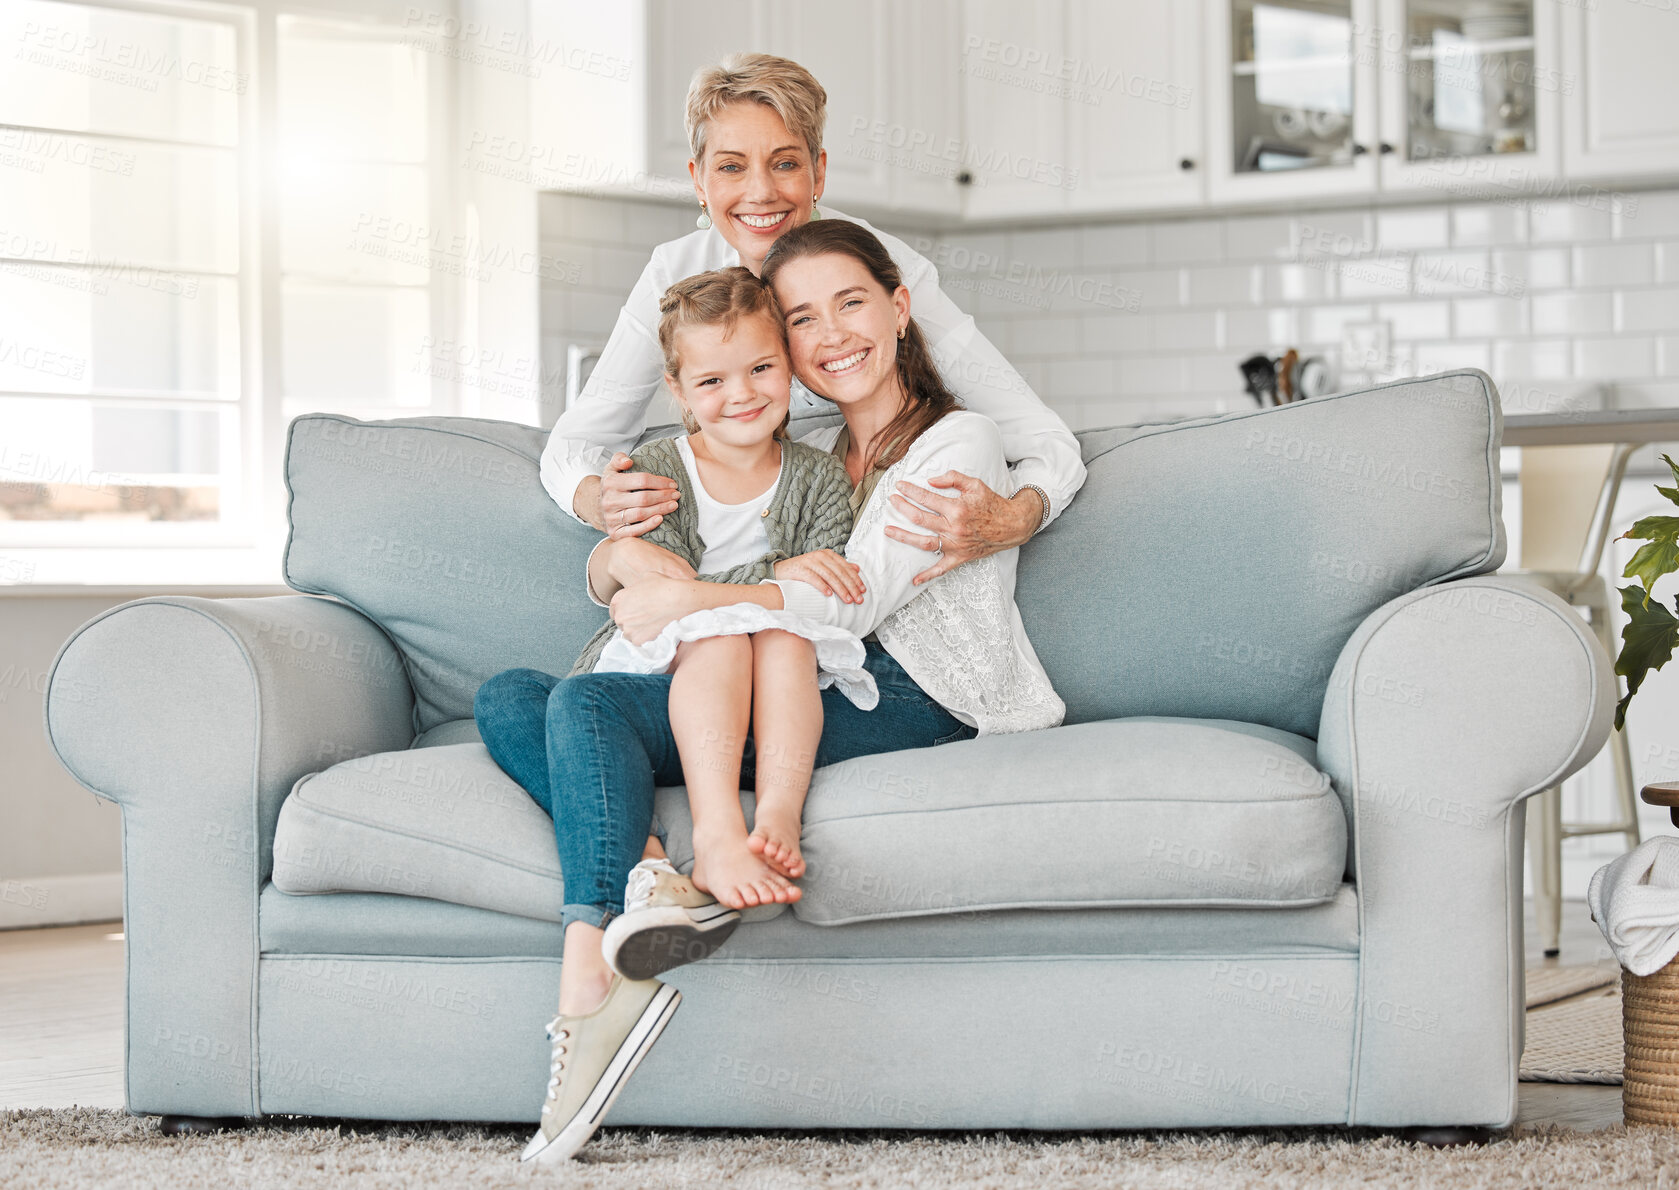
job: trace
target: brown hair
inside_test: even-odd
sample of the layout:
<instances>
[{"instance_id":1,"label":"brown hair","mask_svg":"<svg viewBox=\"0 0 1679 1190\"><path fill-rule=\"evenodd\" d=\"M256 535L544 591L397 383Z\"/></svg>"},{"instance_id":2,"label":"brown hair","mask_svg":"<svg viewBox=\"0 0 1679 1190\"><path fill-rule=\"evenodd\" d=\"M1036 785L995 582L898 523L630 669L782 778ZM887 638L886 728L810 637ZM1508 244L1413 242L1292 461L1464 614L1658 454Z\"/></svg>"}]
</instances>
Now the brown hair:
<instances>
[{"instance_id":1,"label":"brown hair","mask_svg":"<svg viewBox=\"0 0 1679 1190\"><path fill-rule=\"evenodd\" d=\"M773 326L785 352L787 348L785 324L770 286L743 267L735 266L692 275L670 286L661 297L658 336L666 373L674 379L680 374L681 361L676 345L676 333L686 327L721 327L726 339L743 317L763 317ZM699 432L698 426L684 405L682 409L683 422L689 433ZM785 417L775 433L784 437L789 418Z\"/></svg>"},{"instance_id":2,"label":"brown hair","mask_svg":"<svg viewBox=\"0 0 1679 1190\"><path fill-rule=\"evenodd\" d=\"M714 66L703 67L694 74L686 98L685 125L694 160L703 162L708 123L721 109L735 102L752 101L772 108L791 132L806 143L813 168L821 152L826 116L826 91L807 69L788 59L761 53L735 53Z\"/></svg>"},{"instance_id":3,"label":"brown hair","mask_svg":"<svg viewBox=\"0 0 1679 1190\"><path fill-rule=\"evenodd\" d=\"M959 399L945 382L936 365L926 338L912 316L896 346L896 371L907 400L903 408L867 447L866 469L885 469L902 459L915 439L947 414L962 406ZM804 224L783 234L772 244L762 267L762 280L770 286L779 270L793 260L829 254L848 256L862 264L872 277L890 295L903 284L900 271L880 240L864 227L844 219L828 219Z\"/></svg>"}]
</instances>

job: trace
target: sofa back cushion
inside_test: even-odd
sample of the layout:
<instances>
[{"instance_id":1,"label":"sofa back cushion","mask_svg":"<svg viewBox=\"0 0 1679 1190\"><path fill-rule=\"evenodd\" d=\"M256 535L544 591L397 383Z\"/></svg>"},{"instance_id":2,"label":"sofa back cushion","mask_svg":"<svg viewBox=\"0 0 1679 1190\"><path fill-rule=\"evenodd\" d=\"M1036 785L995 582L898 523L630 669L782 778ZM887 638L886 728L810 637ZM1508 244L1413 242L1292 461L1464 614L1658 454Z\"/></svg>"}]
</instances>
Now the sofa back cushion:
<instances>
[{"instance_id":1,"label":"sofa back cushion","mask_svg":"<svg viewBox=\"0 0 1679 1190\"><path fill-rule=\"evenodd\" d=\"M1260 410L1158 425L1088 431L1080 435L1088 476L1079 496L1053 525L1024 546L1016 596L1031 641L1068 708L1067 723L1148 715L1182 716L1263 724L1315 739L1328 677L1342 646L1360 622L1381 604L1422 585L1497 569L1504 557L1499 456L1502 423L1498 397L1488 376L1473 370L1420 378Z\"/></svg>"},{"instance_id":2,"label":"sofa back cushion","mask_svg":"<svg viewBox=\"0 0 1679 1190\"><path fill-rule=\"evenodd\" d=\"M1363 618L1386 601L1426 583L1496 569L1504 555L1497 462L1501 425L1497 395L1486 375L1470 370L1261 410L1172 423L1086 431L1079 435L1090 476L1071 507L1023 549L1017 595L1029 636L1068 709L1068 723L1154 714L1238 720L1315 738L1324 689L1339 649ZM477 685L501 670L521 665L564 674L606 614L584 594L584 560L599 536L561 511L539 483L544 431L503 421L432 417L372 422L319 413L294 420L286 458L291 520L284 575L295 589L344 599L381 625L403 652L416 693L416 733L471 716ZM834 418L794 423L795 434Z\"/></svg>"},{"instance_id":3,"label":"sofa back cushion","mask_svg":"<svg viewBox=\"0 0 1679 1190\"><path fill-rule=\"evenodd\" d=\"M450 417L429 417L370 423L327 413L295 418L289 432L286 469L291 527L284 560L285 581L297 590L339 598L367 614L391 636L403 653L416 696L416 734L451 720L471 719L473 698L480 683L500 670L524 666L565 674L606 615L584 592L584 563L599 534L564 514L541 485L538 466L546 432L513 423Z\"/></svg>"}]
</instances>

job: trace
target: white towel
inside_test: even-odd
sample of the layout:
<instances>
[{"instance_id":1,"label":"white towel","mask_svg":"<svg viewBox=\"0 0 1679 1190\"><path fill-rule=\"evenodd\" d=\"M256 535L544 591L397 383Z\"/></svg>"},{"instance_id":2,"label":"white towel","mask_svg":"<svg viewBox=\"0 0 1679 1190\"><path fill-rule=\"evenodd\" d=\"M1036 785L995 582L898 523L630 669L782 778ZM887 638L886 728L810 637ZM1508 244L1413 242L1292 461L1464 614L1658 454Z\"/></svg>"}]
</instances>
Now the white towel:
<instances>
[{"instance_id":1,"label":"white towel","mask_svg":"<svg viewBox=\"0 0 1679 1190\"><path fill-rule=\"evenodd\" d=\"M772 610L753 603L742 603L694 612L667 625L660 635L642 645L632 645L619 630L605 645L593 672L664 673L669 669L679 643L723 635L749 634L768 629L780 629L804 637L815 645L819 689L834 685L860 710L873 710L879 701L878 688L872 675L865 667L866 647L861 639L845 629L812 621L784 610Z\"/></svg>"},{"instance_id":2,"label":"white towel","mask_svg":"<svg viewBox=\"0 0 1679 1190\"><path fill-rule=\"evenodd\" d=\"M1621 965L1638 976L1647 976L1664 967L1679 954L1679 836L1657 836L1598 870L1591 878L1587 897L1591 912Z\"/></svg>"}]
</instances>

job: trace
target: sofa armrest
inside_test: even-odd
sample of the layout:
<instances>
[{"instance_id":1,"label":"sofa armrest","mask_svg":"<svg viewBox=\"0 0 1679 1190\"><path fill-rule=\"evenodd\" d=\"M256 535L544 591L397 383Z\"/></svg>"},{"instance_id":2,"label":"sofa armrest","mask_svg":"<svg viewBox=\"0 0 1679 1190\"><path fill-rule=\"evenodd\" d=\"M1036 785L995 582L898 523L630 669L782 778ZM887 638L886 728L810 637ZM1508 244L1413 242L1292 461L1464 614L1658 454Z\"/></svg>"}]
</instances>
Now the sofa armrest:
<instances>
[{"instance_id":1,"label":"sofa armrest","mask_svg":"<svg viewBox=\"0 0 1679 1190\"><path fill-rule=\"evenodd\" d=\"M1375 1125L1506 1124L1514 1117L1516 1070L1522 1043L1522 877L1524 798L1558 782L1587 764L1607 740L1617 693L1609 660L1578 614L1555 596L1519 578L1487 575L1419 589L1373 612L1346 644L1331 675L1319 726L1319 762L1349 809L1349 862L1360 904L1361 968L1350 1122ZM1404 1104L1437 1103L1443 1118L1417 1121Z\"/></svg>"},{"instance_id":2,"label":"sofa armrest","mask_svg":"<svg viewBox=\"0 0 1679 1190\"><path fill-rule=\"evenodd\" d=\"M229 1116L258 1114L255 1046L258 894L269 873L274 826L281 803L298 778L349 757L404 748L412 741L413 694L399 653L380 629L349 606L310 596L255 599L152 598L122 605L83 625L61 649L49 677L45 707L47 736L58 758L82 785L123 805L127 977L127 1100L131 1112Z\"/></svg>"}]
</instances>

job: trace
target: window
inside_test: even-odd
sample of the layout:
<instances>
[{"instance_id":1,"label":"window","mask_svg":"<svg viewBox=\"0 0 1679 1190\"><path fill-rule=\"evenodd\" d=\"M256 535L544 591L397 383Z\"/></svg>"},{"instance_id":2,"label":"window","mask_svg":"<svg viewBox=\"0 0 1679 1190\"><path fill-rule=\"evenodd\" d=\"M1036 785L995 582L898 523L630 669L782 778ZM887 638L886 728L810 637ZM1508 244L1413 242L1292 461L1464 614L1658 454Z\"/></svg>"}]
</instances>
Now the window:
<instances>
[{"instance_id":1,"label":"window","mask_svg":"<svg viewBox=\"0 0 1679 1190\"><path fill-rule=\"evenodd\" d=\"M8 48L0 85L0 538L11 543L97 540L136 520L222 528L242 518L250 498L241 467L248 406L240 310L250 294L249 197L242 172L250 151L248 69L236 22L39 0L12 0L0 9L0 45ZM70 522L85 530L66 539Z\"/></svg>"},{"instance_id":2,"label":"window","mask_svg":"<svg viewBox=\"0 0 1679 1190\"><path fill-rule=\"evenodd\" d=\"M220 6L153 0L8 0L0 6L0 486L0 546L259 546L276 568L275 529L284 523L280 466L287 420L322 408L373 418L456 411L455 384L431 365L459 281L471 272L447 226L452 199L446 170L448 60L414 28L289 11L287 5ZM272 77L256 73L272 38Z\"/></svg>"}]
</instances>

